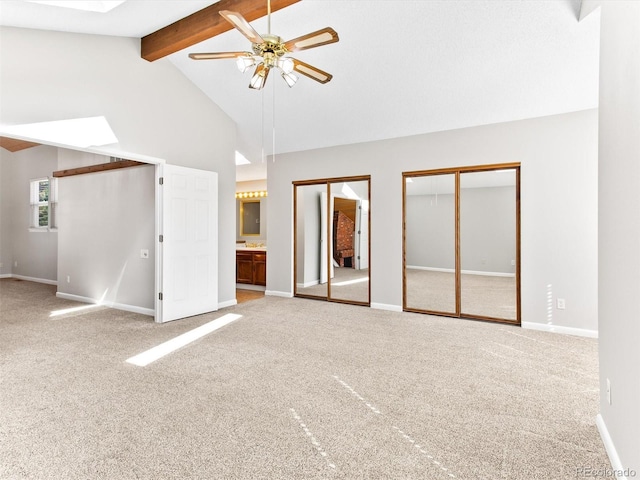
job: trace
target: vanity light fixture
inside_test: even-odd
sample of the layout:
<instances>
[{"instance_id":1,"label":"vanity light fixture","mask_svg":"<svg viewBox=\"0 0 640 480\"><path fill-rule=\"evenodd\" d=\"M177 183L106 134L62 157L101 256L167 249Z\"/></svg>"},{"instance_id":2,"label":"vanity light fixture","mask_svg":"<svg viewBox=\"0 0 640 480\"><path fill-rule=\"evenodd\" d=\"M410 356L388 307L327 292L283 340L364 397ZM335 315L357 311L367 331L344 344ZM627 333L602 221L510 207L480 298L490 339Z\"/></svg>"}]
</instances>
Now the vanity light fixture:
<instances>
[{"instance_id":1,"label":"vanity light fixture","mask_svg":"<svg viewBox=\"0 0 640 480\"><path fill-rule=\"evenodd\" d=\"M237 192L235 195L236 199L253 198L262 198L267 197L267 191L255 191L251 192Z\"/></svg>"}]
</instances>

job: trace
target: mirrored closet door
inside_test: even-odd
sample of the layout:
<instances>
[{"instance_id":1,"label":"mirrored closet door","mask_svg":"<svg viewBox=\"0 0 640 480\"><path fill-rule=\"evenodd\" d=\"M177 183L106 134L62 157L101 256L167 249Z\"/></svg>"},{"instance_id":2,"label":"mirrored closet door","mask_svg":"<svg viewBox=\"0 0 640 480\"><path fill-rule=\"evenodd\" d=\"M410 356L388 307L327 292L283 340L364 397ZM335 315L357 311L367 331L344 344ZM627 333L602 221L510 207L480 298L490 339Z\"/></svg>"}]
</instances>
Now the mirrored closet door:
<instances>
[{"instance_id":1,"label":"mirrored closet door","mask_svg":"<svg viewBox=\"0 0 640 480\"><path fill-rule=\"evenodd\" d=\"M403 275L403 309L409 311L520 324L520 306L519 245L520 229L519 192L519 164L509 164L403 173L404 236Z\"/></svg>"},{"instance_id":2,"label":"mirrored closet door","mask_svg":"<svg viewBox=\"0 0 640 480\"><path fill-rule=\"evenodd\" d=\"M370 305L370 277L369 273L370 253L370 178L367 176L294 182L294 292L296 296L323 299L337 302L364 305Z\"/></svg>"}]
</instances>

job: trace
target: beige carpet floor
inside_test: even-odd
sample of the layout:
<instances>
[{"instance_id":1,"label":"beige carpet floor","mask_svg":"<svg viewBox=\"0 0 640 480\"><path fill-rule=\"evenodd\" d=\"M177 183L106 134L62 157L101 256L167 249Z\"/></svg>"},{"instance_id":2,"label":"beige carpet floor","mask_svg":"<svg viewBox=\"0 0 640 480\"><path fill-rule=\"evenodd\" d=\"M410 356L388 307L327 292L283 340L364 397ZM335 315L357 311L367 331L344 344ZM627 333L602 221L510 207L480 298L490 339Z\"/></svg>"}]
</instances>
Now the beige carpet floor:
<instances>
[{"instance_id":1,"label":"beige carpet floor","mask_svg":"<svg viewBox=\"0 0 640 480\"><path fill-rule=\"evenodd\" d=\"M98 307L60 313L64 309L83 305L55 298L55 287L8 279L0 280L0 479L226 479L556 479L575 478L577 468L610 466L594 422L598 409L597 340L520 329L513 326L407 313L396 313L314 300L267 297L208 314L157 326L146 316ZM227 313L239 313L243 318L145 367L124 363L127 358Z\"/></svg>"},{"instance_id":2,"label":"beige carpet floor","mask_svg":"<svg viewBox=\"0 0 640 480\"><path fill-rule=\"evenodd\" d=\"M463 315L490 317L511 320L516 320L516 286L515 277L505 277L467 274L461 274L461 308ZM455 277L454 273L432 271L407 268L407 306L416 309L430 311L455 313Z\"/></svg>"},{"instance_id":3,"label":"beige carpet floor","mask_svg":"<svg viewBox=\"0 0 640 480\"><path fill-rule=\"evenodd\" d=\"M369 270L365 269L357 270L353 268L345 267L334 267L334 276L331 280L331 298L335 299L360 302L369 302ZM300 294L317 296L326 298L328 293L328 285L325 283L303 288L298 288L296 293Z\"/></svg>"}]
</instances>

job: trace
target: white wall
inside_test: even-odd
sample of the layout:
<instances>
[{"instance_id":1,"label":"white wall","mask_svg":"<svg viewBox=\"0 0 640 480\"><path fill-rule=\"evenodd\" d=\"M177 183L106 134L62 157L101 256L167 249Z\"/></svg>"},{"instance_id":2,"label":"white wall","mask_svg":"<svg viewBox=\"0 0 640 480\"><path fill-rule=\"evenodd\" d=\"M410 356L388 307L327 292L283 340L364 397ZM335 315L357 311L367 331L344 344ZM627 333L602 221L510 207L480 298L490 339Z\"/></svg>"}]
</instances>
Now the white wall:
<instances>
[{"instance_id":1,"label":"white wall","mask_svg":"<svg viewBox=\"0 0 640 480\"><path fill-rule=\"evenodd\" d=\"M161 158L172 164L219 172L219 299L221 303L235 301L235 123L165 59L150 63L140 58L140 43L138 39L76 34L3 27L0 31L2 54L0 61L0 121L7 125L104 115L118 138L120 150ZM64 249L73 249L73 245L60 245Z\"/></svg>"},{"instance_id":2,"label":"white wall","mask_svg":"<svg viewBox=\"0 0 640 480\"><path fill-rule=\"evenodd\" d=\"M591 331L598 329L597 312L597 110L588 110L574 113L389 140L279 155L277 162L268 162L269 218L269 234L270 255L280 260L269 264L267 279L267 291L292 294L292 181L332 177L371 174L371 301L374 306L400 308L402 303L402 172L458 166L521 162L522 262L522 320L544 328L563 327ZM566 300L566 309L547 312L549 292Z\"/></svg>"},{"instance_id":3,"label":"white wall","mask_svg":"<svg viewBox=\"0 0 640 480\"><path fill-rule=\"evenodd\" d=\"M45 231L30 232L30 181L37 178L50 177L57 166L57 148L40 146L12 153L0 148L0 160L2 175L0 195L0 244L0 260L3 264L0 273L35 279L54 283L57 279L57 261L58 233Z\"/></svg>"},{"instance_id":4,"label":"white wall","mask_svg":"<svg viewBox=\"0 0 640 480\"><path fill-rule=\"evenodd\" d=\"M515 274L515 267L510 264L516 257L516 230L515 187L487 187L464 189L461 193L460 218L460 231L462 270L506 273ZM406 261L408 266L422 266L455 270L455 197L451 194L438 194L436 200L434 195L408 195L406 201Z\"/></svg>"},{"instance_id":5,"label":"white wall","mask_svg":"<svg viewBox=\"0 0 640 480\"><path fill-rule=\"evenodd\" d=\"M640 203L640 28L640 1L602 1L601 16L599 172L599 309L600 328L599 345L601 431L614 468L627 468L635 471L634 477L640 474ZM606 379L611 381L611 405L607 400Z\"/></svg>"},{"instance_id":6,"label":"white wall","mask_svg":"<svg viewBox=\"0 0 640 480\"><path fill-rule=\"evenodd\" d=\"M154 312L155 270L154 266L155 244L155 166L148 165L117 170L60 178L58 182L59 194L58 222L59 228L58 275L58 294L68 298L79 297L91 299L100 299L102 303L149 314ZM60 170L72 165L87 165L109 162L108 158L64 149L60 149L59 156ZM149 249L149 258L141 259L140 249Z\"/></svg>"},{"instance_id":7,"label":"white wall","mask_svg":"<svg viewBox=\"0 0 640 480\"><path fill-rule=\"evenodd\" d=\"M13 261L11 216L12 208L12 196L8 193L11 188L12 163L7 158L5 161L4 149L0 149L0 276L6 276L11 275L11 266Z\"/></svg>"}]
</instances>

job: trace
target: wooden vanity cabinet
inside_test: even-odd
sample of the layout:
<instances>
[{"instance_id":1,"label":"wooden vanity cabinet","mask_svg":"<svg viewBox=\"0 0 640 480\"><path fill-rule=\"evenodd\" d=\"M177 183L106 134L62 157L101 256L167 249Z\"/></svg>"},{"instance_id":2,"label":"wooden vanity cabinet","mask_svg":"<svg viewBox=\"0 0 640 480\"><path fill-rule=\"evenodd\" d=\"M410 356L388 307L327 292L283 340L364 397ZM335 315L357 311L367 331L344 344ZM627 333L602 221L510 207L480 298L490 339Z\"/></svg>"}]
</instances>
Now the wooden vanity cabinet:
<instances>
[{"instance_id":1,"label":"wooden vanity cabinet","mask_svg":"<svg viewBox=\"0 0 640 480\"><path fill-rule=\"evenodd\" d=\"M246 251L236 251L236 282L241 283L266 286L266 252Z\"/></svg>"}]
</instances>

